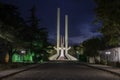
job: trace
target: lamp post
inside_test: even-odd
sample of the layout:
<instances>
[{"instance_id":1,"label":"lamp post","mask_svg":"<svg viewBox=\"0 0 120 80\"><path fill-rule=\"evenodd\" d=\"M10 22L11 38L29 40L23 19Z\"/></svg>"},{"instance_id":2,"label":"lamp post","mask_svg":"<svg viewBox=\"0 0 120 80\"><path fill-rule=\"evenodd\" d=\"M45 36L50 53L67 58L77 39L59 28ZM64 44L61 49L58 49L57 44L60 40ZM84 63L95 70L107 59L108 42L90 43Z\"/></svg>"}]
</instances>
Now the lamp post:
<instances>
[{"instance_id":1,"label":"lamp post","mask_svg":"<svg viewBox=\"0 0 120 80\"><path fill-rule=\"evenodd\" d=\"M109 60L109 55L112 53L109 51L105 52L105 53L107 61L107 65Z\"/></svg>"},{"instance_id":2,"label":"lamp post","mask_svg":"<svg viewBox=\"0 0 120 80\"><path fill-rule=\"evenodd\" d=\"M21 50L20 61L23 62L24 62L24 54L27 52L23 49Z\"/></svg>"}]
</instances>

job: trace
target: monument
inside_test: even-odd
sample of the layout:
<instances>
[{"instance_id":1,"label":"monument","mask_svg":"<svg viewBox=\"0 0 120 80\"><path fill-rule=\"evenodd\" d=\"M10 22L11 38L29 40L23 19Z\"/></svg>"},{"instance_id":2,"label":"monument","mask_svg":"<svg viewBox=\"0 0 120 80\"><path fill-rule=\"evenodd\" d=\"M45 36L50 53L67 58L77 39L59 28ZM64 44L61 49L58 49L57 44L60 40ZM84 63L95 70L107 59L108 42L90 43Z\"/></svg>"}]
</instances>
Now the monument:
<instances>
[{"instance_id":1,"label":"monument","mask_svg":"<svg viewBox=\"0 0 120 80\"><path fill-rule=\"evenodd\" d=\"M65 15L65 38L64 36L60 36L60 8L58 8L57 11L57 46L53 48L57 51L57 54L54 55L49 58L51 60L76 60L78 59L74 57L69 54L68 55L68 51L71 47L68 46L68 15Z\"/></svg>"}]
</instances>

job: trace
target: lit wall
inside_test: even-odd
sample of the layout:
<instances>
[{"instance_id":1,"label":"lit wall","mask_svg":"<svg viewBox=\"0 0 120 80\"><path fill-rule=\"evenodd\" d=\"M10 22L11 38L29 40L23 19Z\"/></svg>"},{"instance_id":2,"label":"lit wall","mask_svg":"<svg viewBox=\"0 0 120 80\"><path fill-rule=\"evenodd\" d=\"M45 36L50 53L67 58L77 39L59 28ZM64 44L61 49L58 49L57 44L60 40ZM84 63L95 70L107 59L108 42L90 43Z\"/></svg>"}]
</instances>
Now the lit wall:
<instances>
[{"instance_id":1,"label":"lit wall","mask_svg":"<svg viewBox=\"0 0 120 80\"><path fill-rule=\"evenodd\" d=\"M120 62L120 47L115 47L117 48L114 48L103 50L99 52L101 60L107 60L111 62Z\"/></svg>"}]
</instances>

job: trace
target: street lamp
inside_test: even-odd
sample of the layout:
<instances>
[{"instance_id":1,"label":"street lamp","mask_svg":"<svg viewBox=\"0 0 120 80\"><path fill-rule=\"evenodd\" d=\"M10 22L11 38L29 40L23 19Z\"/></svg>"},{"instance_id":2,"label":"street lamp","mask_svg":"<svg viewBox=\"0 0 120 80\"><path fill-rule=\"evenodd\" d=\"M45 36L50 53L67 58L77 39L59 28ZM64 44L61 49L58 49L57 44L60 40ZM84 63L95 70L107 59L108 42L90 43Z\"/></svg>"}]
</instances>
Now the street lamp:
<instances>
[{"instance_id":1,"label":"street lamp","mask_svg":"<svg viewBox=\"0 0 120 80\"><path fill-rule=\"evenodd\" d=\"M26 52L26 51L22 49L20 52L21 52L20 58L21 62L24 62L24 56L23 56Z\"/></svg>"},{"instance_id":2,"label":"street lamp","mask_svg":"<svg viewBox=\"0 0 120 80\"><path fill-rule=\"evenodd\" d=\"M24 54L27 52L25 50L21 50L21 53Z\"/></svg>"},{"instance_id":3,"label":"street lamp","mask_svg":"<svg viewBox=\"0 0 120 80\"><path fill-rule=\"evenodd\" d=\"M104 53L106 54L105 55L107 60L107 64L108 64L109 56L111 53L112 52L108 51Z\"/></svg>"}]
</instances>

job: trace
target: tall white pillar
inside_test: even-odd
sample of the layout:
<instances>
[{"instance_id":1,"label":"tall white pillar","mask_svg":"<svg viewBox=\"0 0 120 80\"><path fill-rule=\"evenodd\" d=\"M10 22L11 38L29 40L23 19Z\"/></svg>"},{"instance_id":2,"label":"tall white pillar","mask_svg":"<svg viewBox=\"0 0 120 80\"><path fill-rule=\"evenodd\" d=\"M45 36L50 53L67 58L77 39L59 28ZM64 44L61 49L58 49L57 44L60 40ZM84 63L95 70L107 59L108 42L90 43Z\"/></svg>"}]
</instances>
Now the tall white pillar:
<instances>
[{"instance_id":1,"label":"tall white pillar","mask_svg":"<svg viewBox=\"0 0 120 80\"><path fill-rule=\"evenodd\" d=\"M57 11L57 47L53 47L55 48L56 51L57 49L57 54L54 55L49 58L51 60L66 60L67 57L67 60L77 60L77 59L69 54L68 55L68 50L72 47L68 47L68 15L65 15L65 36L63 37L64 36L60 36L60 8L58 8ZM65 54L64 52L65 50ZM66 57L66 58L65 59L65 57Z\"/></svg>"},{"instance_id":2,"label":"tall white pillar","mask_svg":"<svg viewBox=\"0 0 120 80\"><path fill-rule=\"evenodd\" d=\"M63 35L63 48L65 44L65 39Z\"/></svg>"},{"instance_id":3,"label":"tall white pillar","mask_svg":"<svg viewBox=\"0 0 120 80\"><path fill-rule=\"evenodd\" d=\"M60 8L58 8L57 11L57 54L59 54L60 41Z\"/></svg>"},{"instance_id":4,"label":"tall white pillar","mask_svg":"<svg viewBox=\"0 0 120 80\"><path fill-rule=\"evenodd\" d=\"M63 44L62 39L63 41L62 35L60 38L61 42L60 40L61 43L60 44L61 46L59 47L62 47L62 42Z\"/></svg>"},{"instance_id":5,"label":"tall white pillar","mask_svg":"<svg viewBox=\"0 0 120 80\"><path fill-rule=\"evenodd\" d=\"M61 36L60 38L60 8L58 8L57 11L57 46L53 48L55 48L56 51L57 49L57 54L54 55L49 58L51 60L65 60L66 59L65 56L66 56L68 60L78 60L76 58L68 54L68 50L72 47L68 47L68 15L65 15L65 36L63 37ZM65 55L64 53L65 50Z\"/></svg>"},{"instance_id":6,"label":"tall white pillar","mask_svg":"<svg viewBox=\"0 0 120 80\"><path fill-rule=\"evenodd\" d=\"M66 47L65 52L67 55L68 49L67 51L68 47L68 15L65 15L65 49Z\"/></svg>"}]
</instances>

